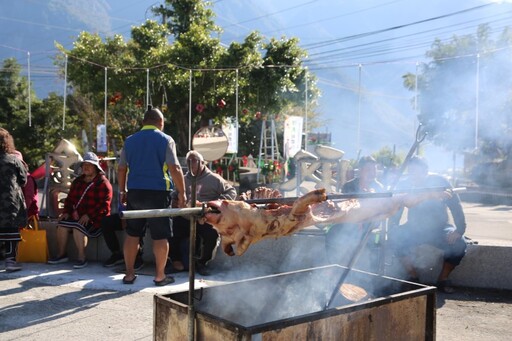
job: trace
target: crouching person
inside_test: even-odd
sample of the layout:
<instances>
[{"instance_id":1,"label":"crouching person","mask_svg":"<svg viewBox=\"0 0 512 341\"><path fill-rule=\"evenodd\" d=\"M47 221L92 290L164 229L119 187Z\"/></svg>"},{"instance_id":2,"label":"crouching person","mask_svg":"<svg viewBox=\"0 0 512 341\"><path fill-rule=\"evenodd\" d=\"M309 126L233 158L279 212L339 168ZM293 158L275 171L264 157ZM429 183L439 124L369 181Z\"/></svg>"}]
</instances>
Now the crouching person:
<instances>
[{"instance_id":1,"label":"crouching person","mask_svg":"<svg viewBox=\"0 0 512 341\"><path fill-rule=\"evenodd\" d=\"M461 262L466 252L467 245L464 235L466 228L466 222L459 196L454 192L451 198L442 201L436 200L428 200L414 207L408 209L406 224L397 226L401 217L401 210L390 222L391 226L395 226L390 231L389 240L409 276L408 279L414 282L418 282L419 278L414 258L420 245L429 245L443 251L443 264L436 283L439 290L446 293L453 293L454 289L449 279L449 275ZM429 173L427 161L419 157L414 157L409 160L407 178L400 184L405 188L434 188L438 187L451 188L450 184L446 178L437 174ZM453 221L455 226L451 225L449 221ZM451 212L451 220L448 212Z\"/></svg>"}]
</instances>

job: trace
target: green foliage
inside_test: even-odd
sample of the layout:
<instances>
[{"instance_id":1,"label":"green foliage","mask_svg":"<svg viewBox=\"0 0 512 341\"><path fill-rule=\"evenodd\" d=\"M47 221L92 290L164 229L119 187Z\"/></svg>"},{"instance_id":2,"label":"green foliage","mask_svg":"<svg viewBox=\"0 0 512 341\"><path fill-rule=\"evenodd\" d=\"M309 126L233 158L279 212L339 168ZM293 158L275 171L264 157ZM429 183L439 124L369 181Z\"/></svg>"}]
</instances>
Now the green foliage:
<instances>
[{"instance_id":1,"label":"green foliage","mask_svg":"<svg viewBox=\"0 0 512 341\"><path fill-rule=\"evenodd\" d=\"M212 19L214 15L213 11L207 7L212 3L201 0L181 0L177 1L171 0L165 0L166 6L162 5L153 9L152 12L163 17L163 22L174 36L178 38L183 34L188 32L193 24L204 28L205 31L219 31L219 27L216 27Z\"/></svg>"},{"instance_id":2,"label":"green foliage","mask_svg":"<svg viewBox=\"0 0 512 341\"><path fill-rule=\"evenodd\" d=\"M41 101L31 92L31 115L29 120L28 93L28 80L20 75L20 67L14 59L8 59L3 62L3 71L0 80L0 126L8 130L13 136L16 147L23 155L31 171L44 162L45 154L53 150L61 138L71 139L79 134L78 117L70 111L66 118L66 129L62 131L62 118L63 102L62 97L52 93L45 99ZM74 102L71 96L68 102Z\"/></svg>"},{"instance_id":3,"label":"green foliage","mask_svg":"<svg viewBox=\"0 0 512 341\"><path fill-rule=\"evenodd\" d=\"M221 162L221 160L214 160L212 163L212 168L211 166L212 171L224 177L224 178L231 179L235 181L239 181L240 180L239 175L240 168L236 159L232 159L230 162L226 163Z\"/></svg>"},{"instance_id":4,"label":"green foliage","mask_svg":"<svg viewBox=\"0 0 512 341\"><path fill-rule=\"evenodd\" d=\"M165 131L173 136L177 142L178 154L183 155L188 151L189 112L192 113L192 133L210 122L220 124L228 117L234 117L237 104L236 84L238 80L238 99L241 153L253 151L252 146L259 146L260 131L255 131L256 113L264 115L280 115L295 114L303 105L305 93L304 83L307 71L300 63L306 54L298 45L297 39L272 39L266 44L257 32L250 33L242 43L234 42L227 48L222 46L219 39L212 36L213 32L220 32L213 22L214 12L208 8L209 3L197 0L169 0L153 11L162 16L164 25L150 20L138 27L133 27L131 40L125 43L119 35L103 40L96 34L82 32L70 51L57 44L62 53L68 55L68 78L73 94L80 102L89 103L88 116L95 124L100 123L104 106L105 70L107 66L108 127L109 137L120 138L134 132L145 108L147 75L149 69L150 87L150 103L162 109L166 118ZM314 108L319 93L313 76L308 73L309 83L308 88L310 115L314 118ZM192 108L189 108L189 86L192 77ZM56 60L62 67L65 59L61 56ZM168 33L175 35L173 42L169 43Z\"/></svg>"},{"instance_id":5,"label":"green foliage","mask_svg":"<svg viewBox=\"0 0 512 341\"><path fill-rule=\"evenodd\" d=\"M507 27L496 41L491 38L489 26L481 25L475 35L455 36L448 42L435 41L426 55L432 59L428 64L423 65L418 76L418 90L419 120L429 133L427 137L437 144L458 152L470 151L477 147L483 152L488 153L490 148L502 150L502 155L508 154L512 147L511 124L512 97L509 90L512 86L512 64L509 51L512 46L512 35ZM416 76L408 73L404 78L404 84L411 92L415 90Z\"/></svg>"},{"instance_id":6,"label":"green foliage","mask_svg":"<svg viewBox=\"0 0 512 341\"><path fill-rule=\"evenodd\" d=\"M6 59L3 63L3 70L0 74L0 122L7 123L13 123L16 128L25 118L28 125L28 84L26 79L20 76L20 72L21 68L15 59Z\"/></svg>"},{"instance_id":7,"label":"green foliage","mask_svg":"<svg viewBox=\"0 0 512 341\"><path fill-rule=\"evenodd\" d=\"M378 151L372 154L372 156L378 163L384 167L389 168L393 168L398 166L402 163L403 157L404 156L397 155L390 147L386 146L385 146Z\"/></svg>"}]
</instances>

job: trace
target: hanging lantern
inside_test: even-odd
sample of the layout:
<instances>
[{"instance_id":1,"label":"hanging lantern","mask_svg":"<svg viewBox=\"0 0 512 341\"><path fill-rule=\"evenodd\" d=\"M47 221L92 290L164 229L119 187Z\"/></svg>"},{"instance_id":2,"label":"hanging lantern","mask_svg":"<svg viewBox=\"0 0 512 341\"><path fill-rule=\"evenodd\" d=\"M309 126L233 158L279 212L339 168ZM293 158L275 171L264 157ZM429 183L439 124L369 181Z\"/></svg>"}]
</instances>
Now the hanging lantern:
<instances>
[{"instance_id":1,"label":"hanging lantern","mask_svg":"<svg viewBox=\"0 0 512 341\"><path fill-rule=\"evenodd\" d=\"M217 103L217 106L221 109L223 109L226 105L226 103L224 99L220 99Z\"/></svg>"},{"instance_id":2,"label":"hanging lantern","mask_svg":"<svg viewBox=\"0 0 512 341\"><path fill-rule=\"evenodd\" d=\"M262 115L261 112L258 111L257 113L256 111L255 118L257 120L261 119Z\"/></svg>"},{"instance_id":3,"label":"hanging lantern","mask_svg":"<svg viewBox=\"0 0 512 341\"><path fill-rule=\"evenodd\" d=\"M248 111L245 107L242 111L243 114L246 115L248 114Z\"/></svg>"},{"instance_id":4,"label":"hanging lantern","mask_svg":"<svg viewBox=\"0 0 512 341\"><path fill-rule=\"evenodd\" d=\"M199 103L200 104L197 104L195 108L197 112L201 113L203 112L205 108L204 105Z\"/></svg>"}]
</instances>

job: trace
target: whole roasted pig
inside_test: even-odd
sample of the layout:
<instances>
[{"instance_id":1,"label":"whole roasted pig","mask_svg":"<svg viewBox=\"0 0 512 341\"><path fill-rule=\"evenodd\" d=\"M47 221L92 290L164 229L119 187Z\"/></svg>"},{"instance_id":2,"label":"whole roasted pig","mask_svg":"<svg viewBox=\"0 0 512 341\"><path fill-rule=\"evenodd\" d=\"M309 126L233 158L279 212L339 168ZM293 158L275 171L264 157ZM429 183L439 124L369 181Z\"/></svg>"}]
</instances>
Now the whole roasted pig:
<instances>
[{"instance_id":1,"label":"whole roasted pig","mask_svg":"<svg viewBox=\"0 0 512 341\"><path fill-rule=\"evenodd\" d=\"M214 227L221 236L221 246L225 253L231 256L244 254L250 245L266 238L275 238L289 235L308 226L332 223L358 223L383 219L390 216L400 208L413 206L424 200L433 199L447 199L450 195L449 191L439 192L431 192L397 195L387 198L353 199L337 202L327 200L325 188L312 191L297 199L292 206L281 204L270 204L263 208L240 201L218 200L207 203L207 209L203 219Z\"/></svg>"}]
</instances>

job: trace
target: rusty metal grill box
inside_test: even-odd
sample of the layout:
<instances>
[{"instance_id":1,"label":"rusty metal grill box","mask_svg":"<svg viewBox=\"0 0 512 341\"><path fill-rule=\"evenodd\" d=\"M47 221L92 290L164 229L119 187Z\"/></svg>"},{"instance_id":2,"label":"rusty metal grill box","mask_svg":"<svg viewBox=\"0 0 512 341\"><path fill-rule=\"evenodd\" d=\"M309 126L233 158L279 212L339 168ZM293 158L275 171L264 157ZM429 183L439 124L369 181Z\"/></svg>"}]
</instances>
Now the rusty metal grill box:
<instances>
[{"instance_id":1,"label":"rusty metal grill box","mask_svg":"<svg viewBox=\"0 0 512 341\"><path fill-rule=\"evenodd\" d=\"M195 335L197 340L380 340L435 340L436 288L352 269L344 282L363 288L368 294L366 298L357 302L352 302L338 293L329 308L325 307L346 268L337 264L245 280L195 290ZM188 331L188 291L164 295L154 295L154 340L186 340Z\"/></svg>"}]
</instances>

